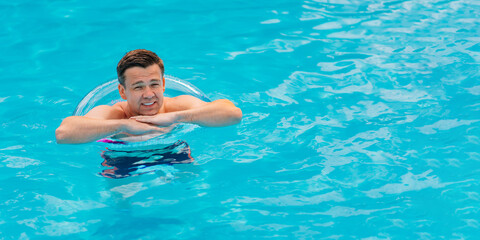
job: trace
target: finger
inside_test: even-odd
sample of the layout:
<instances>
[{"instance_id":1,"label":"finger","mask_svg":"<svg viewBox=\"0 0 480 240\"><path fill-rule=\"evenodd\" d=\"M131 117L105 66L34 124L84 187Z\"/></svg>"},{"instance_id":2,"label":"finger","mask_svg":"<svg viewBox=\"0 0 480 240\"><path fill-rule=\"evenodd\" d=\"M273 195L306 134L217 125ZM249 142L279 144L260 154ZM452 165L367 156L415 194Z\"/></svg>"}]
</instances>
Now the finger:
<instances>
[{"instance_id":1,"label":"finger","mask_svg":"<svg viewBox=\"0 0 480 240\"><path fill-rule=\"evenodd\" d=\"M154 127L152 131L155 132L160 133L164 133L165 132L162 128L156 127Z\"/></svg>"},{"instance_id":2,"label":"finger","mask_svg":"<svg viewBox=\"0 0 480 240\"><path fill-rule=\"evenodd\" d=\"M148 116L133 116L129 118L132 119L136 119L134 120L141 119L147 119L152 117Z\"/></svg>"},{"instance_id":3,"label":"finger","mask_svg":"<svg viewBox=\"0 0 480 240\"><path fill-rule=\"evenodd\" d=\"M149 118L132 118L135 120L139 122L150 123L154 122L153 121L153 119Z\"/></svg>"}]
</instances>

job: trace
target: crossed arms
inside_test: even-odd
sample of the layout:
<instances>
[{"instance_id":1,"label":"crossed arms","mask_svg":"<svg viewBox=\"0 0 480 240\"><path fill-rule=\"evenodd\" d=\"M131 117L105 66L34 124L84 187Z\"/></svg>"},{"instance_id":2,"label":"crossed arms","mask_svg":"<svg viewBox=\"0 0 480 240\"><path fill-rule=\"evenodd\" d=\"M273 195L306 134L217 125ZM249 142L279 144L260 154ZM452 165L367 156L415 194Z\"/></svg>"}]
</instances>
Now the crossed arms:
<instances>
[{"instance_id":1,"label":"crossed arms","mask_svg":"<svg viewBox=\"0 0 480 240\"><path fill-rule=\"evenodd\" d=\"M124 110L118 105L110 106L102 105L94 108L84 116L71 116L64 119L56 131L56 135L57 143L65 144L84 143L94 141L106 137L118 134L132 135L155 134L160 134L166 132L165 128L176 123L191 123L209 127L218 127L232 125L240 122L242 117L242 111L231 102L225 99L218 100L211 102L205 102L191 96L185 95L170 99L166 113L161 113L151 116L134 116L127 119Z\"/></svg>"}]
</instances>

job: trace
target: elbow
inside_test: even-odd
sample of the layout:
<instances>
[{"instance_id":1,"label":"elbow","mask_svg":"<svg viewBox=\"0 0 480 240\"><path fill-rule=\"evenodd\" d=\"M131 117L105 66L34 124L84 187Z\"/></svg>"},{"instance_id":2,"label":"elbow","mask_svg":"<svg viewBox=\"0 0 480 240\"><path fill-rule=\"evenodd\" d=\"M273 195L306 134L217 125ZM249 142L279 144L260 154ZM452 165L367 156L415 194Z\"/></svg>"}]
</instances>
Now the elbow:
<instances>
[{"instance_id":1,"label":"elbow","mask_svg":"<svg viewBox=\"0 0 480 240\"><path fill-rule=\"evenodd\" d=\"M210 126L221 127L225 126L234 125L240 123L242 119L243 115L242 110L234 105L232 102L226 99L222 99L214 101L217 105L216 109L219 113L214 114L216 119L211 122L212 124L204 125L206 126Z\"/></svg>"},{"instance_id":2,"label":"elbow","mask_svg":"<svg viewBox=\"0 0 480 240\"><path fill-rule=\"evenodd\" d=\"M73 132L71 127L72 125L72 118L74 117L66 117L62 122L58 128L56 129L55 134L57 144L71 144L78 143L76 138Z\"/></svg>"},{"instance_id":3,"label":"elbow","mask_svg":"<svg viewBox=\"0 0 480 240\"><path fill-rule=\"evenodd\" d=\"M82 143L73 138L62 126L58 128L57 128L55 132L56 140L57 144L75 144Z\"/></svg>"},{"instance_id":4,"label":"elbow","mask_svg":"<svg viewBox=\"0 0 480 240\"><path fill-rule=\"evenodd\" d=\"M224 99L223 101L228 105L230 120L230 125L233 125L238 124L241 122L243 115L242 110L234 105L231 101ZM220 99L219 101L221 101Z\"/></svg>"},{"instance_id":5,"label":"elbow","mask_svg":"<svg viewBox=\"0 0 480 240\"><path fill-rule=\"evenodd\" d=\"M63 127L61 125L60 127L56 129L55 134L56 138L56 142L59 144L63 144L68 143L66 133Z\"/></svg>"},{"instance_id":6,"label":"elbow","mask_svg":"<svg viewBox=\"0 0 480 240\"><path fill-rule=\"evenodd\" d=\"M67 144L72 143L71 134L69 130L70 117L66 117L68 118L65 118L55 132L56 142L59 144Z\"/></svg>"},{"instance_id":7,"label":"elbow","mask_svg":"<svg viewBox=\"0 0 480 240\"><path fill-rule=\"evenodd\" d=\"M243 115L242 110L240 108L236 107L232 110L232 122L233 124L237 124L241 122Z\"/></svg>"}]
</instances>

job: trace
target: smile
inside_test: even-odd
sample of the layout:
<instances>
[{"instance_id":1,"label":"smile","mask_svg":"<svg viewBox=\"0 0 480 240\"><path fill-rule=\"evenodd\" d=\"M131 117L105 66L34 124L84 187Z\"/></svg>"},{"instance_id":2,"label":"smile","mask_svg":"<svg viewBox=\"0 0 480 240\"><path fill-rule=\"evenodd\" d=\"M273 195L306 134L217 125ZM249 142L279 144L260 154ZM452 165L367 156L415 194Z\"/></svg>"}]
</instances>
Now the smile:
<instances>
[{"instance_id":1,"label":"smile","mask_svg":"<svg viewBox=\"0 0 480 240\"><path fill-rule=\"evenodd\" d=\"M149 103L142 103L142 105L149 106L154 104L156 102L153 102Z\"/></svg>"}]
</instances>

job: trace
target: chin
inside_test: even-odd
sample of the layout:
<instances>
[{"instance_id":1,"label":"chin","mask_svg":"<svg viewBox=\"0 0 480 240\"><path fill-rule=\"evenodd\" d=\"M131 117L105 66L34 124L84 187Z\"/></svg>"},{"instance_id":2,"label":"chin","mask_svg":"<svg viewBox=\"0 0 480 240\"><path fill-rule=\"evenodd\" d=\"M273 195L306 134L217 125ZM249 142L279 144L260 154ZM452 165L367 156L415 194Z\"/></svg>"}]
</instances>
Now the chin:
<instances>
[{"instance_id":1,"label":"chin","mask_svg":"<svg viewBox=\"0 0 480 240\"><path fill-rule=\"evenodd\" d=\"M140 110L139 115L150 116L156 115L157 114L159 110L157 109L155 110L145 111L141 112Z\"/></svg>"}]
</instances>

